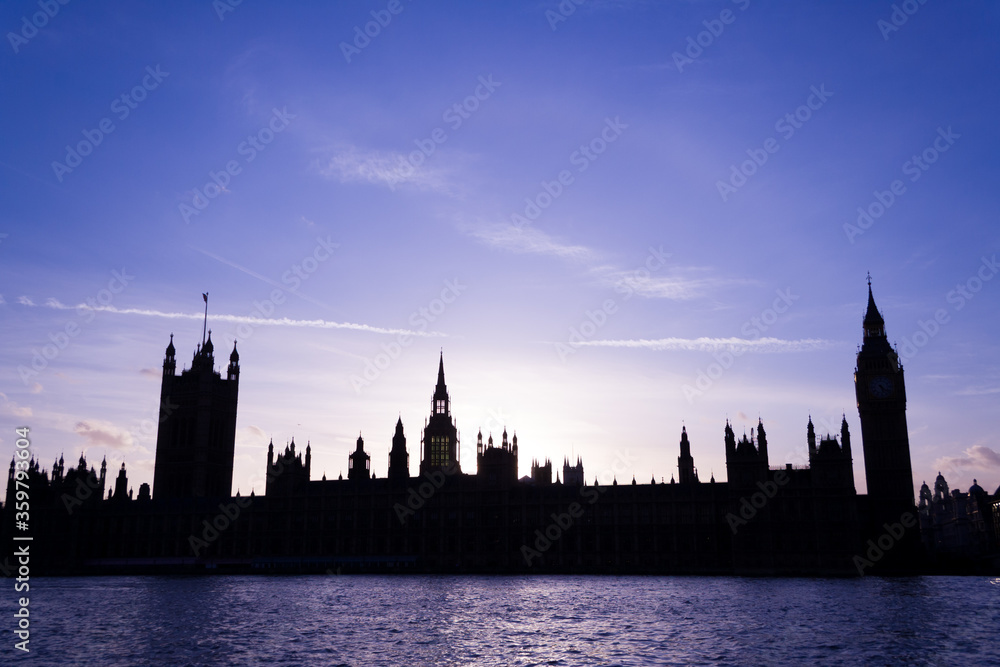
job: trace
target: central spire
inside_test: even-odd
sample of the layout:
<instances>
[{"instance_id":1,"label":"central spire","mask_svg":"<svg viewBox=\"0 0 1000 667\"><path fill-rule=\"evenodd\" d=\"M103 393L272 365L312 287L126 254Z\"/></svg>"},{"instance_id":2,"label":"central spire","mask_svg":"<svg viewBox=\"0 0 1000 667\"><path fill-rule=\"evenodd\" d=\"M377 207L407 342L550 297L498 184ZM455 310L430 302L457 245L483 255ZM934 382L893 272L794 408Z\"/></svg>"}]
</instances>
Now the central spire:
<instances>
[{"instance_id":1,"label":"central spire","mask_svg":"<svg viewBox=\"0 0 1000 667\"><path fill-rule=\"evenodd\" d=\"M433 397L433 405L432 414L448 414L450 401L446 385L445 378L443 360L443 349L439 361L439 365L437 381Z\"/></svg>"},{"instance_id":2,"label":"central spire","mask_svg":"<svg viewBox=\"0 0 1000 667\"><path fill-rule=\"evenodd\" d=\"M436 393L441 390L446 390L445 377L444 373L443 358L443 348L440 355L438 374L436 389Z\"/></svg>"}]
</instances>

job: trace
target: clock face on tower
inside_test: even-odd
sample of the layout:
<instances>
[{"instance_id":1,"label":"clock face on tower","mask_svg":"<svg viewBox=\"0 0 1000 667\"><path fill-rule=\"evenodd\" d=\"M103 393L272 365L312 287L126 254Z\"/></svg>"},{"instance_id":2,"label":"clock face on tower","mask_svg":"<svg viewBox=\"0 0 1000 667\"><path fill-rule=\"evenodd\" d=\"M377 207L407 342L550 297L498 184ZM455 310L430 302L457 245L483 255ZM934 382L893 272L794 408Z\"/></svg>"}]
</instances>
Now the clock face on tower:
<instances>
[{"instance_id":1,"label":"clock face on tower","mask_svg":"<svg viewBox=\"0 0 1000 667\"><path fill-rule=\"evenodd\" d=\"M876 376L870 380L869 387L870 393L877 398L885 398L890 396L893 392L893 382L888 376Z\"/></svg>"}]
</instances>

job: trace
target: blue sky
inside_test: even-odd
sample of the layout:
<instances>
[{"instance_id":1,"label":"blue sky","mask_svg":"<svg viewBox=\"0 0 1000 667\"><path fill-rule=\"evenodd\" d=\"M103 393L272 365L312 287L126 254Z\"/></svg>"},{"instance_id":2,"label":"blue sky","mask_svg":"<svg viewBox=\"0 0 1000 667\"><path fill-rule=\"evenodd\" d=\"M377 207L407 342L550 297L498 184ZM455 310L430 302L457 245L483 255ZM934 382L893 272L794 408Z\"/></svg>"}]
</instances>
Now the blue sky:
<instances>
[{"instance_id":1,"label":"blue sky","mask_svg":"<svg viewBox=\"0 0 1000 667\"><path fill-rule=\"evenodd\" d=\"M727 417L739 432L764 419L773 465L804 462L809 414L821 432L836 429L844 412L855 436L856 484L865 488L853 375L869 272L889 333L904 357L915 484L943 471L953 487L1000 485L1000 458L993 429L1000 386L997 190L999 9L987 2L824 3L597 1L473 3L453 2L176 2L153 8L122 2L58 5L16 0L0 10L4 140L0 146L1 448L13 451L14 426L30 425L35 452L47 468L58 455L127 464L132 487L152 480L160 367L170 332L186 365L201 337L201 292L210 292L209 324L218 350L238 339L242 366L234 488L262 488L267 441L312 443L314 476L341 474L358 433L364 435L376 475L384 476L395 419L402 416L414 471L442 347L467 470L471 472L476 431L518 431L523 475L533 458L583 456L589 480L623 459L641 482L674 475L681 425L686 425L700 476L725 479L723 430Z\"/></svg>"}]
</instances>

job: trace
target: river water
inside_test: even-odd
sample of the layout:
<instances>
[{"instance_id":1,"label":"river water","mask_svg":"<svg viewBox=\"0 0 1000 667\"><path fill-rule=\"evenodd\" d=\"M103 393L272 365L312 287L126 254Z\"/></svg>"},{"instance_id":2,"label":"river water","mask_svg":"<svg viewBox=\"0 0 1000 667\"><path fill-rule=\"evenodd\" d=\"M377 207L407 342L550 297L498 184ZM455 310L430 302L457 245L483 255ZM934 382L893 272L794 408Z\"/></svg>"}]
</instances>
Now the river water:
<instances>
[{"instance_id":1,"label":"river water","mask_svg":"<svg viewBox=\"0 0 1000 667\"><path fill-rule=\"evenodd\" d=\"M30 581L30 655L14 649L15 582L0 582L5 637L0 652L3 664L13 664L12 657L31 664L156 665L269 664L278 665L808 665L902 664L913 665L1000 664L1000 578L968 577L793 579L719 577L661 577L341 576L269 576L45 578Z\"/></svg>"}]
</instances>

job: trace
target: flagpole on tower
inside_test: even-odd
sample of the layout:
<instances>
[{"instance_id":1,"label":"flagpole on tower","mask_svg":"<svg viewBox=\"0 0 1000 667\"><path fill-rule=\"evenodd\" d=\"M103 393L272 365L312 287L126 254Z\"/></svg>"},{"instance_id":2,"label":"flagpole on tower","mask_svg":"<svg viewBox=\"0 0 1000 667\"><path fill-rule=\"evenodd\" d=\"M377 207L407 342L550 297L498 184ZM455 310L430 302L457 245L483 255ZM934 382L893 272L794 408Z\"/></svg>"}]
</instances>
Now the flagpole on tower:
<instances>
[{"instance_id":1,"label":"flagpole on tower","mask_svg":"<svg viewBox=\"0 0 1000 667\"><path fill-rule=\"evenodd\" d=\"M208 298L208 292L203 293L203 297L205 304L205 316L203 328L203 341L202 345L203 347L206 341L207 320Z\"/></svg>"}]
</instances>

